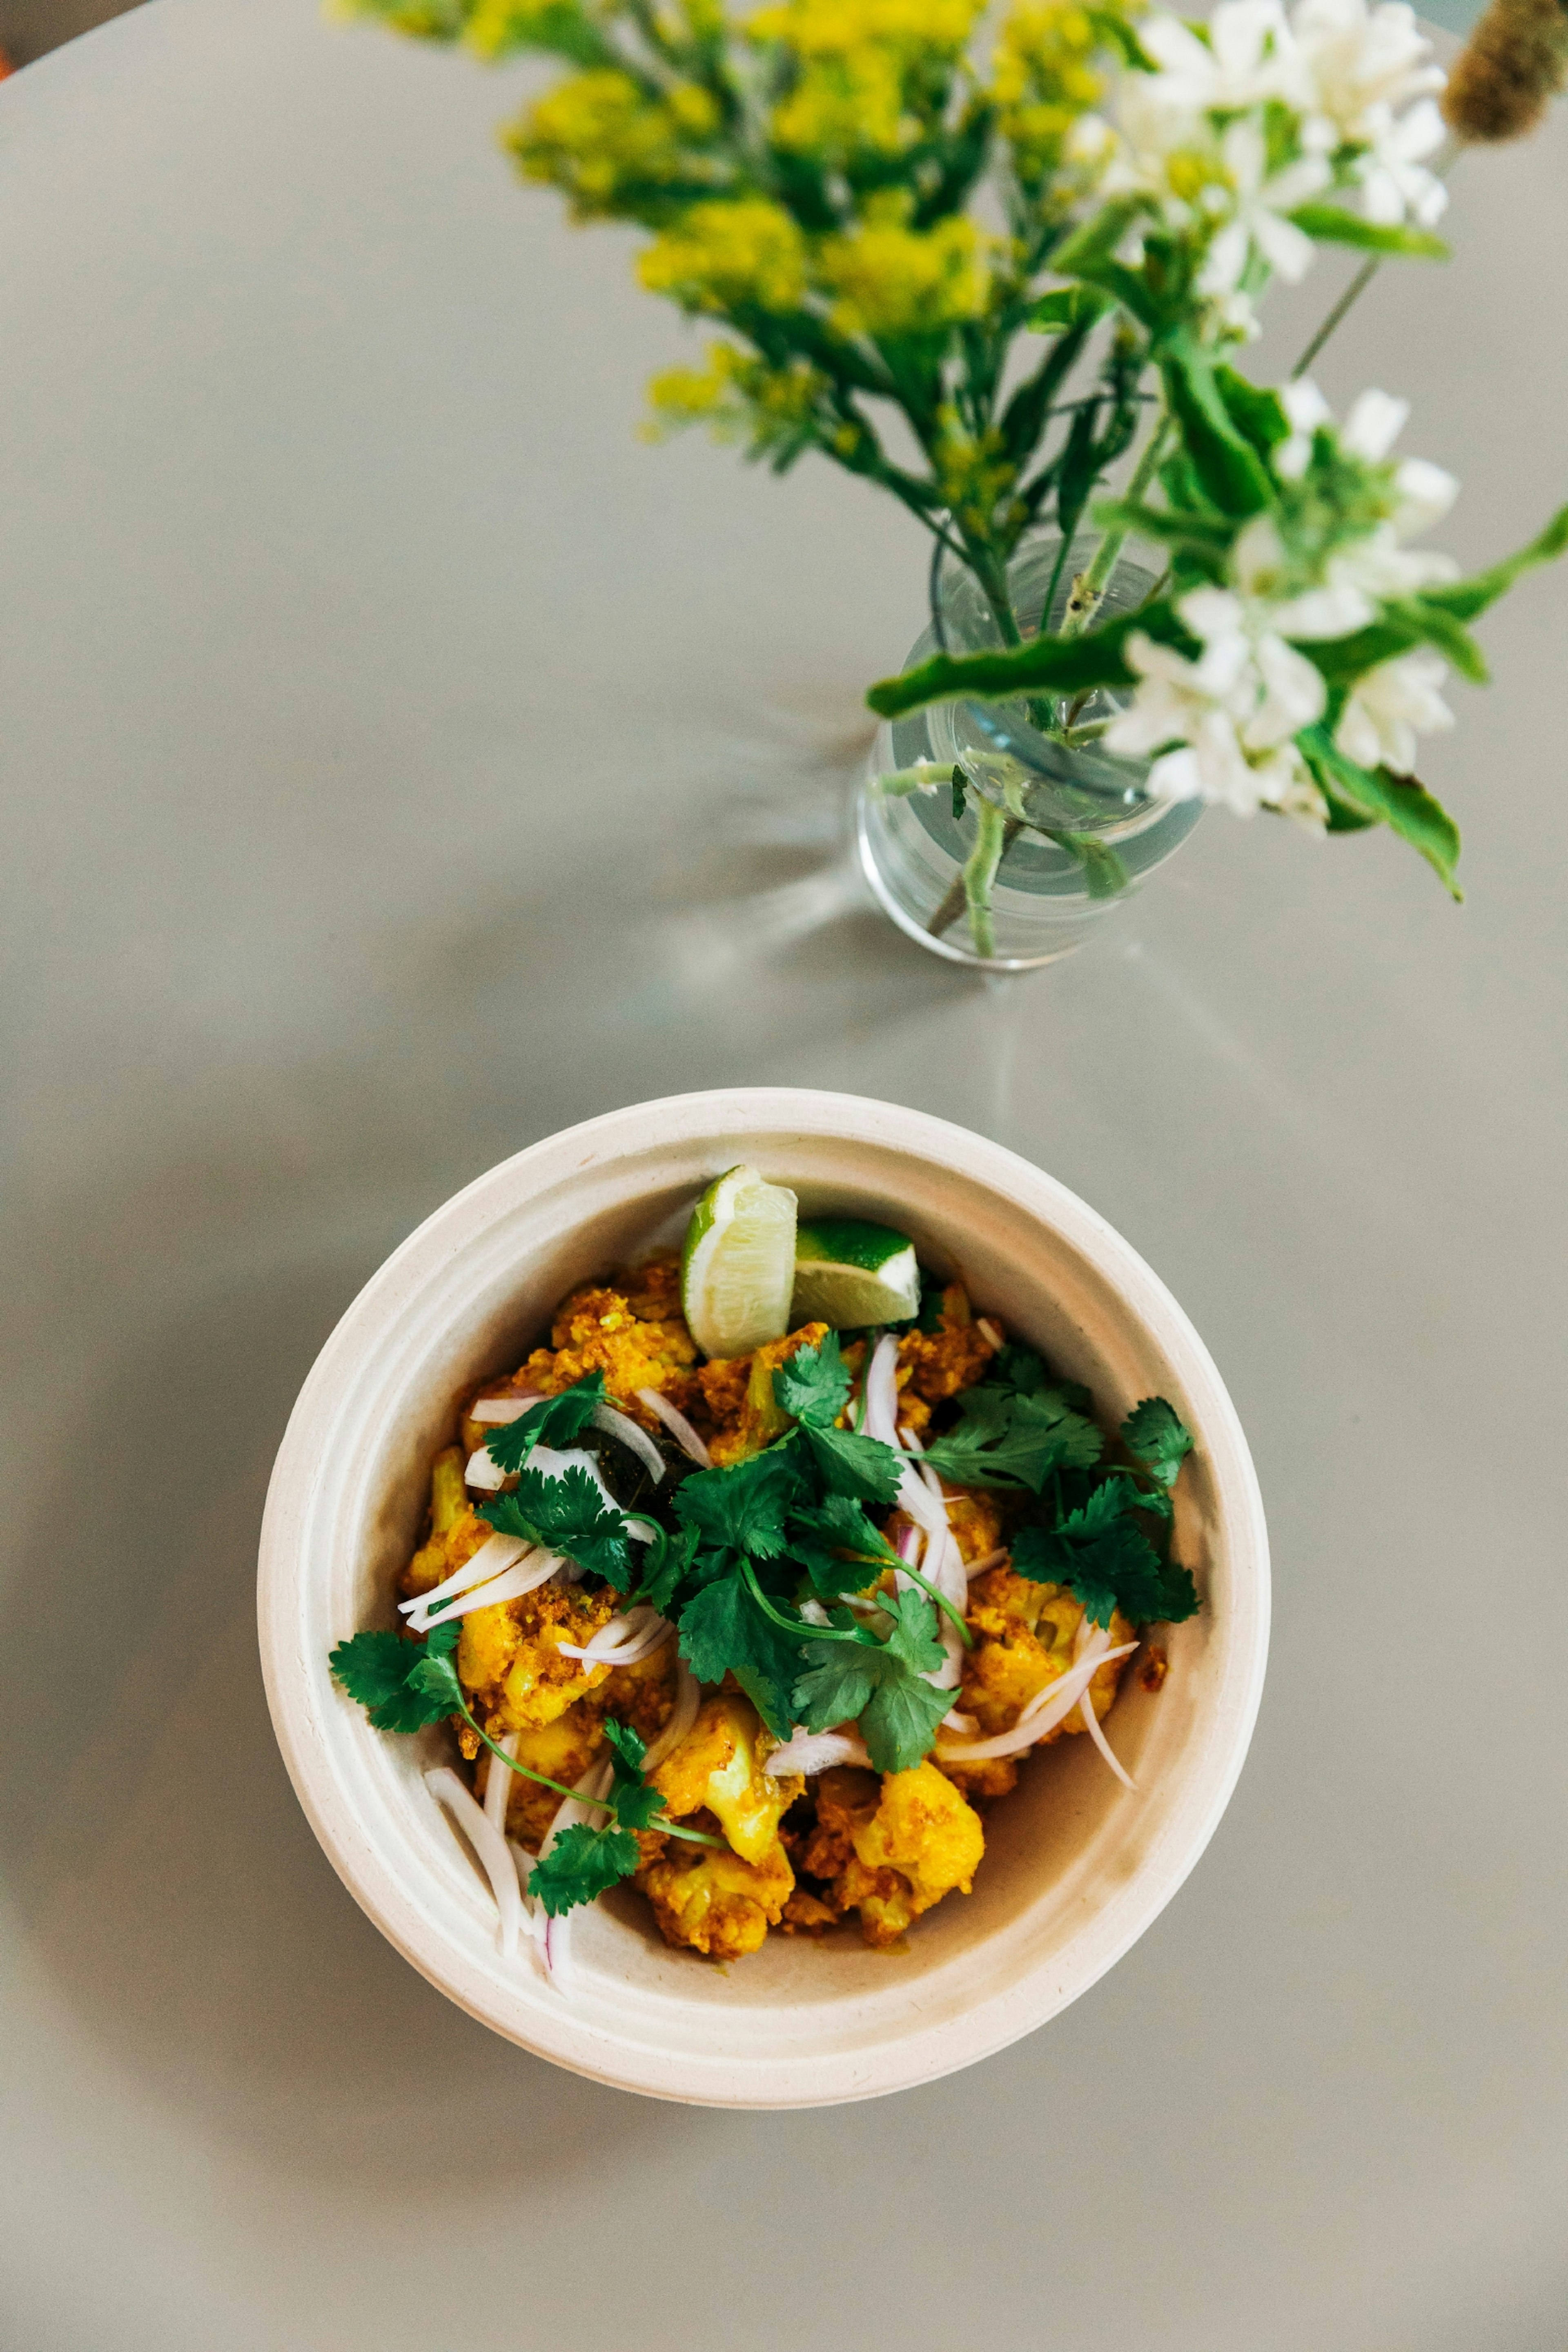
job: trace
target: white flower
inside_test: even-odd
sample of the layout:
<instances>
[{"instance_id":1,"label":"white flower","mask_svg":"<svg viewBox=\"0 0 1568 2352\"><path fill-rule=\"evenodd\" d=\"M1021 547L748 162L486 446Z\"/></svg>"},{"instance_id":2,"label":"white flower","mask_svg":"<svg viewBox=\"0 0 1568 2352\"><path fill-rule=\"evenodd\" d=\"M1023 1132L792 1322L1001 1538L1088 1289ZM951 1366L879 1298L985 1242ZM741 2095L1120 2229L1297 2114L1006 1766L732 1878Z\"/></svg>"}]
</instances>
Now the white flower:
<instances>
[{"instance_id":1,"label":"white flower","mask_svg":"<svg viewBox=\"0 0 1568 2352\"><path fill-rule=\"evenodd\" d=\"M1197 282L1200 292L1226 296L1238 286L1253 246L1287 283L1299 282L1316 256L1312 239L1285 215L1325 187L1331 173L1320 157L1305 156L1267 177L1267 145L1260 127L1246 120L1230 124L1220 142L1223 159L1235 193L1235 210L1212 242Z\"/></svg>"},{"instance_id":2,"label":"white flower","mask_svg":"<svg viewBox=\"0 0 1568 2352\"><path fill-rule=\"evenodd\" d=\"M1373 667L1356 681L1334 733L1335 747L1364 768L1384 766L1397 775L1409 775L1416 761L1416 734L1446 730L1454 724L1454 716L1437 690L1447 675L1447 664L1429 648L1418 648Z\"/></svg>"},{"instance_id":3,"label":"white flower","mask_svg":"<svg viewBox=\"0 0 1568 2352\"><path fill-rule=\"evenodd\" d=\"M1302 0L1290 20L1295 47L1310 82L1312 109L1332 127L1334 145L1372 145L1381 139L1399 109L1444 87L1445 76L1433 61L1432 47L1418 29L1415 10L1394 0L1369 8L1365 0Z\"/></svg>"},{"instance_id":4,"label":"white flower","mask_svg":"<svg viewBox=\"0 0 1568 2352\"><path fill-rule=\"evenodd\" d=\"M1293 43L1279 0L1221 0L1209 20L1207 44L1175 16L1155 13L1138 25L1139 44L1161 69L1155 79L1158 102L1177 112L1241 111L1277 98L1289 102L1308 93Z\"/></svg>"},{"instance_id":5,"label":"white flower","mask_svg":"<svg viewBox=\"0 0 1568 2352\"><path fill-rule=\"evenodd\" d=\"M1423 159L1441 147L1447 133L1436 104L1426 99L1391 125L1370 147L1355 167L1363 191L1363 212L1369 220L1381 226L1397 226L1408 217L1423 228L1432 229L1447 209L1449 194L1442 181L1424 167Z\"/></svg>"},{"instance_id":6,"label":"white flower","mask_svg":"<svg viewBox=\"0 0 1568 2352\"><path fill-rule=\"evenodd\" d=\"M1152 793L1174 799L1201 798L1250 815L1264 803L1300 812L1314 791L1292 738L1321 716L1326 697L1322 679L1315 667L1259 620L1264 616L1225 590L1207 588L1189 593L1177 607L1182 620L1204 646L1195 662L1136 633L1128 640L1127 657L1141 679L1132 701L1113 721L1103 740L1110 749L1141 756L1173 745L1152 762L1149 782Z\"/></svg>"},{"instance_id":7,"label":"white flower","mask_svg":"<svg viewBox=\"0 0 1568 2352\"><path fill-rule=\"evenodd\" d=\"M1290 436L1274 451L1273 465L1281 479L1297 480L1304 474L1311 459L1313 436L1318 425L1332 423L1332 413L1323 394L1310 378L1297 378L1279 388L1279 396L1291 427Z\"/></svg>"}]
</instances>

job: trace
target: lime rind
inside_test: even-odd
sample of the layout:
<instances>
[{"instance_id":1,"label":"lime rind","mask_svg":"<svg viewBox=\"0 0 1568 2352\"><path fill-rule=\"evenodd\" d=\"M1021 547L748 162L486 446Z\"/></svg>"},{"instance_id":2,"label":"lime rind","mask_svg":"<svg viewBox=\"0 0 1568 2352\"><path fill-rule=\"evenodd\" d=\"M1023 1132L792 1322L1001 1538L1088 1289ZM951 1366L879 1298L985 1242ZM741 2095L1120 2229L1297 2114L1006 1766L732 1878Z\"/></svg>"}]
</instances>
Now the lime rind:
<instances>
[{"instance_id":1,"label":"lime rind","mask_svg":"<svg viewBox=\"0 0 1568 2352\"><path fill-rule=\"evenodd\" d=\"M786 1187L770 1184L754 1170L742 1164L729 1170L710 1185L694 1210L682 1248L682 1309L693 1339L709 1358L732 1359L784 1336L789 1328L796 1234L796 1196Z\"/></svg>"},{"instance_id":2,"label":"lime rind","mask_svg":"<svg viewBox=\"0 0 1568 2352\"><path fill-rule=\"evenodd\" d=\"M855 1218L814 1219L797 1231L794 1296L790 1313L795 1325L818 1320L840 1330L904 1321L919 1314L920 1274L913 1242L893 1229Z\"/></svg>"}]
</instances>

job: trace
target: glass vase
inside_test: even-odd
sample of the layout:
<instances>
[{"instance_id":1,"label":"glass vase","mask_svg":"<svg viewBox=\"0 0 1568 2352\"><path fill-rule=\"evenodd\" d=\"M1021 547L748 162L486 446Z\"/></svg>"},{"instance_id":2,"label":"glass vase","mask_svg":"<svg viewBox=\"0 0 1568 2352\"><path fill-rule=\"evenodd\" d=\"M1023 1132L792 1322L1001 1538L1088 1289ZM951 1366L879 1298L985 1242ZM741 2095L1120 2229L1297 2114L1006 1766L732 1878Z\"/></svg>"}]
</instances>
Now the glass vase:
<instances>
[{"instance_id":1,"label":"glass vase","mask_svg":"<svg viewBox=\"0 0 1568 2352\"><path fill-rule=\"evenodd\" d=\"M856 810L859 856L875 894L892 920L921 945L945 959L993 972L1026 971L1068 955L1187 838L1201 812L1200 803L1162 800L1148 791L1149 761L1110 754L1099 739L1131 688L1097 688L1083 694L936 705L881 727ZM942 650L955 655L1002 648L1003 627L974 575L940 549L931 573L931 621L910 652L906 668ZM1099 541L1080 538L1063 556L1058 536L1042 534L1023 542L1007 573L1012 609L1026 639L1037 632L1048 600L1050 630L1060 632L1076 580L1091 566ZM1097 622L1136 608L1155 589L1157 571L1127 551L1116 560L1094 614Z\"/></svg>"}]
</instances>

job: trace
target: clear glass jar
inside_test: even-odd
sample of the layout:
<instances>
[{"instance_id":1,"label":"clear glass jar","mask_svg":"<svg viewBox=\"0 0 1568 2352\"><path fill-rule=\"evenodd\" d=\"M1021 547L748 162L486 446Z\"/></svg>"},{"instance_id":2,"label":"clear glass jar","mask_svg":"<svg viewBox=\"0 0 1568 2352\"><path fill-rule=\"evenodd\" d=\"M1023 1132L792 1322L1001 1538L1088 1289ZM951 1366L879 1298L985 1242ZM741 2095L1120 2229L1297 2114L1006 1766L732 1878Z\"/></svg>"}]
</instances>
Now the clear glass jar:
<instances>
[{"instance_id":1,"label":"clear glass jar","mask_svg":"<svg viewBox=\"0 0 1568 2352\"><path fill-rule=\"evenodd\" d=\"M881 727L857 808L858 847L871 887L891 919L923 946L949 960L989 971L1025 971L1064 957L1184 841L1201 814L1201 803L1157 799L1146 789L1150 761L1110 755L1095 740L1131 690L1098 688L1082 696L940 704ZM972 572L941 551L932 572L932 621L910 651L907 668L938 651L961 654L1001 648L1002 627ZM1049 593L1052 630L1059 632L1075 580L1090 566L1099 541L1080 538L1058 564L1059 537L1041 535L1023 543L1008 572L1012 603L1026 638L1036 634ZM1156 585L1156 572L1125 551L1116 562L1097 609L1097 619L1132 610ZM1002 850L986 908L972 909L963 881L984 823ZM939 785L912 788L899 782L925 761L946 772ZM963 773L959 795L945 779L956 766ZM987 819L976 803L984 799L1001 815Z\"/></svg>"}]
</instances>

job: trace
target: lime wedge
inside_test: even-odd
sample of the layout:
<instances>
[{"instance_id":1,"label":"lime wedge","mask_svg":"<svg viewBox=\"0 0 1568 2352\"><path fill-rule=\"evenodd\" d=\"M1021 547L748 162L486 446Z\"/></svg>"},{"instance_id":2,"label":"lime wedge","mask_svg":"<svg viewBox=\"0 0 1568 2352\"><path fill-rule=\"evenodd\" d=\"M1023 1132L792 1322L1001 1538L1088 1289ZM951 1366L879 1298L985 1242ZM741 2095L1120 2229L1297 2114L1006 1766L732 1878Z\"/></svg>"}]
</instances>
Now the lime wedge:
<instances>
[{"instance_id":1,"label":"lime wedge","mask_svg":"<svg viewBox=\"0 0 1568 2352\"><path fill-rule=\"evenodd\" d=\"M768 1183L754 1169L742 1165L731 1169L710 1185L694 1210L682 1247L681 1306L693 1339L710 1358L735 1358L784 1336L788 1329L795 1251L796 1196L788 1188Z\"/></svg>"},{"instance_id":2,"label":"lime wedge","mask_svg":"<svg viewBox=\"0 0 1568 2352\"><path fill-rule=\"evenodd\" d=\"M901 1321L917 1315L920 1305L920 1278L914 1245L906 1235L881 1225L856 1219L826 1218L798 1226L791 1322L823 1321L837 1330Z\"/></svg>"}]
</instances>

